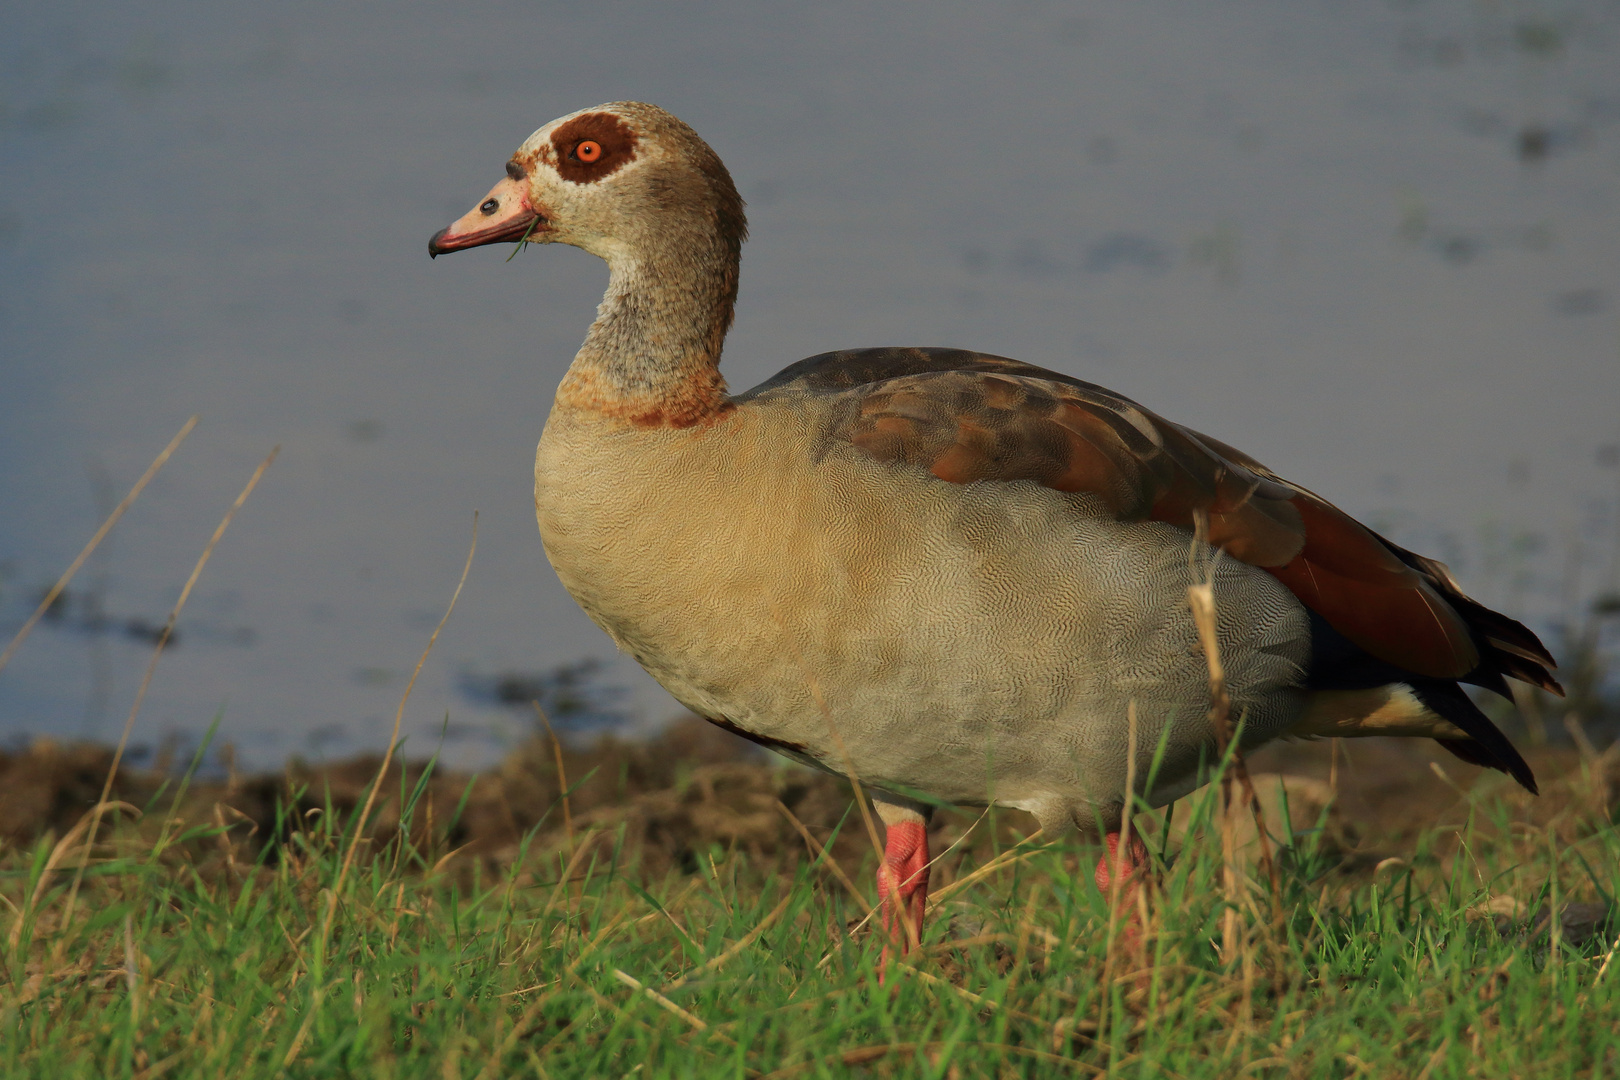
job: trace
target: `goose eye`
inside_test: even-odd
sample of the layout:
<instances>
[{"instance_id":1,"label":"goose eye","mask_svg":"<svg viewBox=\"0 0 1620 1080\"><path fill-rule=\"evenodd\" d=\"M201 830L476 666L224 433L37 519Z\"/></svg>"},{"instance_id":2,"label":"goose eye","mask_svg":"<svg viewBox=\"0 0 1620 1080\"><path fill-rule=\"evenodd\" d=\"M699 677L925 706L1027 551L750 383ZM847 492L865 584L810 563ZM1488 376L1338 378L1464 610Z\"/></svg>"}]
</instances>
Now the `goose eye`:
<instances>
[{"instance_id":1,"label":"goose eye","mask_svg":"<svg viewBox=\"0 0 1620 1080\"><path fill-rule=\"evenodd\" d=\"M576 147L574 153L577 158L586 163L593 163L601 157L603 151L599 143L591 140L580 142Z\"/></svg>"},{"instance_id":2,"label":"goose eye","mask_svg":"<svg viewBox=\"0 0 1620 1080\"><path fill-rule=\"evenodd\" d=\"M499 209L499 204L498 200L492 198L485 201L479 208L482 213L487 216L495 213Z\"/></svg>"}]
</instances>

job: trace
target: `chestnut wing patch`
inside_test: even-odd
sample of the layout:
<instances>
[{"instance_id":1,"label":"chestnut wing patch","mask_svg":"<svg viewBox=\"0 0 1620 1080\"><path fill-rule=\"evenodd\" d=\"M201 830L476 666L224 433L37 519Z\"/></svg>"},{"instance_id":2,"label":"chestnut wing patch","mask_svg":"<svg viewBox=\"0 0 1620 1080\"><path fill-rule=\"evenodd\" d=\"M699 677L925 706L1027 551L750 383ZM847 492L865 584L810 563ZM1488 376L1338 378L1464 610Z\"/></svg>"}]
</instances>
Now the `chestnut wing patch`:
<instances>
[{"instance_id":1,"label":"chestnut wing patch","mask_svg":"<svg viewBox=\"0 0 1620 1080\"><path fill-rule=\"evenodd\" d=\"M1306 537L1290 501L1294 491L1215 455L1190 433L1164 421L1124 398L1030 376L991 372L949 371L907 376L864 386L850 393L858 403L845 431L848 441L879 460L898 460L921 466L943 480L958 483L1028 480L1062 492L1097 496L1107 513L1120 520L1159 520L1193 529L1196 513L1208 514L1211 541L1256 565L1283 565L1300 552Z\"/></svg>"},{"instance_id":2,"label":"chestnut wing patch","mask_svg":"<svg viewBox=\"0 0 1620 1080\"><path fill-rule=\"evenodd\" d=\"M910 464L953 484L1030 481L1062 492L1092 495L1104 512L1121 521L1160 521L1192 531L1205 516L1210 542L1235 558L1266 569L1349 640L1372 655L1418 675L1457 679L1481 669L1482 655L1469 620L1442 593L1446 585L1402 557L1398 550L1317 495L1283 480L1247 456L1151 413L1131 400L1082 381L1008 359L944 349L874 349L818 356L794 365L742 398L795 389L837 398L830 439L849 443L875 459Z\"/></svg>"}]
</instances>

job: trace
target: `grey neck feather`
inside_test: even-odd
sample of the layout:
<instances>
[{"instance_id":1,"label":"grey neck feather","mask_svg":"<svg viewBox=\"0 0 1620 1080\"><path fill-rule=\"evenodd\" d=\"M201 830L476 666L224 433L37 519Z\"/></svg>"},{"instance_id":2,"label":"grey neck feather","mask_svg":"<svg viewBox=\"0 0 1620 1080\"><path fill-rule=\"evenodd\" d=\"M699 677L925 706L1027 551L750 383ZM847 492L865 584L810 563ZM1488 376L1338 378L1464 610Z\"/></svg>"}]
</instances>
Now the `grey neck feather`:
<instances>
[{"instance_id":1,"label":"grey neck feather","mask_svg":"<svg viewBox=\"0 0 1620 1080\"><path fill-rule=\"evenodd\" d=\"M725 384L717 369L723 340L731 321L736 292L737 256L711 240L667 234L645 245L615 244L606 257L611 278L594 320L563 384L594 398L600 406L652 409L690 407L697 399L724 395Z\"/></svg>"}]
</instances>

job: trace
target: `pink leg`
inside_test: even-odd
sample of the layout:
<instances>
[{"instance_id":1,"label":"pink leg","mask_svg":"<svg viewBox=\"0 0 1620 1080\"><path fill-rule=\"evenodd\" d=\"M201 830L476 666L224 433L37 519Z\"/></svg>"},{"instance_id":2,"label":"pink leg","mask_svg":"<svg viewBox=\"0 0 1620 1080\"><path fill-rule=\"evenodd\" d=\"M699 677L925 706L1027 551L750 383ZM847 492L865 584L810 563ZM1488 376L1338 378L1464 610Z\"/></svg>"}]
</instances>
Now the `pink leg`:
<instances>
[{"instance_id":1,"label":"pink leg","mask_svg":"<svg viewBox=\"0 0 1620 1080\"><path fill-rule=\"evenodd\" d=\"M1150 869L1149 856L1144 842L1133 833L1126 844L1121 863L1117 913L1118 941L1130 955L1136 955L1143 944L1144 929L1136 901L1138 889ZM1119 857L1121 837L1118 832L1108 834L1105 839L1107 853L1099 860L1095 873L1095 880L1105 900L1110 902L1114 899L1112 890L1115 861Z\"/></svg>"},{"instance_id":2,"label":"pink leg","mask_svg":"<svg viewBox=\"0 0 1620 1080\"><path fill-rule=\"evenodd\" d=\"M1142 839L1133 833L1130 837L1120 867L1122 877L1121 886L1121 899L1128 897L1141 879L1141 872L1150 864L1147 849ZM1119 856L1120 833L1112 832L1106 836L1105 841L1107 852L1098 862L1094 877L1097 886L1105 897L1111 897L1112 876L1116 860Z\"/></svg>"},{"instance_id":3,"label":"pink leg","mask_svg":"<svg viewBox=\"0 0 1620 1080\"><path fill-rule=\"evenodd\" d=\"M877 872L877 882L882 910L882 923L888 941L898 943L902 956L920 938L927 896L929 854L925 818L913 810L878 802L877 809L886 826L885 854ZM887 968L889 947L886 943L881 960L882 970Z\"/></svg>"}]
</instances>

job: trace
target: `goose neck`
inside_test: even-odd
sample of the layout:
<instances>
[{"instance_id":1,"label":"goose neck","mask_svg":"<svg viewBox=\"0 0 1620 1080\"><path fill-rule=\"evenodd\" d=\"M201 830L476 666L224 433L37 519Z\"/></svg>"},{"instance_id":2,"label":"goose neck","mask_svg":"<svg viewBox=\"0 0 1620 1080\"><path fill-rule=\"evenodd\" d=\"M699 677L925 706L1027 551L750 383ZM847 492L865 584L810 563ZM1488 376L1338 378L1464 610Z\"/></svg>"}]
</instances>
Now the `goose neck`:
<instances>
[{"instance_id":1,"label":"goose neck","mask_svg":"<svg viewBox=\"0 0 1620 1080\"><path fill-rule=\"evenodd\" d=\"M718 365L724 337L732 318L737 279L735 259L647 258L617 251L609 258L610 280L594 321L557 394L560 407L587 410L640 425L685 427L714 421L732 408Z\"/></svg>"}]
</instances>

